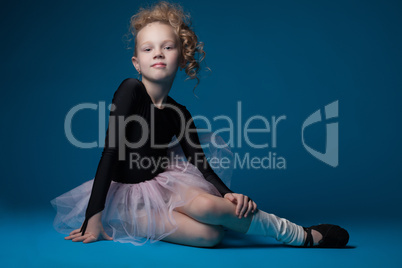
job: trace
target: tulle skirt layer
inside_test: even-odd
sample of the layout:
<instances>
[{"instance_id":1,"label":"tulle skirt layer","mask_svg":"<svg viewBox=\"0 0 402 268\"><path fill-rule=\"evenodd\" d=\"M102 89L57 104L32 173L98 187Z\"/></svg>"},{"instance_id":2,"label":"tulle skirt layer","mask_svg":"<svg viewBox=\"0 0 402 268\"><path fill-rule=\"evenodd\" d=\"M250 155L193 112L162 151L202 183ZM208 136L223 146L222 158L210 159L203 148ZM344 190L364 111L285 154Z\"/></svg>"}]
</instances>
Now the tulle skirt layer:
<instances>
[{"instance_id":1,"label":"tulle skirt layer","mask_svg":"<svg viewBox=\"0 0 402 268\"><path fill-rule=\"evenodd\" d=\"M202 193L209 193L217 196L221 196L217 189L210 183L204 179L199 170L189 162L178 162L150 180L136 184L126 184L112 181L107 196L104 209L102 213L102 223L106 233L116 241L124 243L132 243L136 245L141 245L147 242L157 242L175 231L178 227L173 215L173 210L190 202L193 198ZM91 192L94 178L52 200L51 204L57 211L53 226L58 232L67 234L76 229L80 228L85 218L85 214Z\"/></svg>"},{"instance_id":2,"label":"tulle skirt layer","mask_svg":"<svg viewBox=\"0 0 402 268\"><path fill-rule=\"evenodd\" d=\"M102 223L105 231L115 241L137 245L142 245L148 241L154 243L175 232L178 227L173 215L174 209L188 203L201 193L206 193L221 196L217 189L209 182L205 180L201 172L192 164L183 158L182 160L173 162L164 172L158 174L151 180L135 184L126 184L112 181L105 202L105 207L102 213ZM53 224L56 231L67 235L72 231L80 228L85 219L85 214L91 193L94 179L92 179L50 201L57 212ZM209 149L204 149L206 157L232 157L231 151L223 147L218 149L214 146L210 146ZM231 167L226 169L212 168L229 188L232 171ZM180 146L168 150L178 155L184 156ZM203 135L199 138L202 145L210 141L210 136Z\"/></svg>"}]
</instances>

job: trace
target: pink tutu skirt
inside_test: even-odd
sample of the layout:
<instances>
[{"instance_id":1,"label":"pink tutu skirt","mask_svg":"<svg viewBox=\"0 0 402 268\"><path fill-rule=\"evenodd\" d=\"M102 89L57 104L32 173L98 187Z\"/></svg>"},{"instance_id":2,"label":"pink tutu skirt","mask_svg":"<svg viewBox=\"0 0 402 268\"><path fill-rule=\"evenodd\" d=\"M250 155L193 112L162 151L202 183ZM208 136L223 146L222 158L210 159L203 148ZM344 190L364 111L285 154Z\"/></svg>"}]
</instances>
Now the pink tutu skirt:
<instances>
[{"instance_id":1,"label":"pink tutu skirt","mask_svg":"<svg viewBox=\"0 0 402 268\"><path fill-rule=\"evenodd\" d=\"M164 172L158 174L151 180L135 184L128 184L112 181L105 202L105 207L102 213L102 223L105 231L115 241L123 243L131 243L135 245L142 245L148 242L155 243L176 231L178 227L173 215L173 210L188 203L201 193L207 193L217 196L221 196L215 186L205 180L201 172L193 165L186 160L180 146L176 146L169 149L169 153L173 152L182 156L182 160L173 162ZM57 213L53 223L55 230L60 233L67 234L76 229L80 228L85 219L85 214L89 200L94 178L50 201ZM210 157L232 157L233 155L228 148L217 148L212 145L208 148L204 148L205 156ZM229 188L232 168L212 168ZM210 143L210 134L201 134L200 139L201 145Z\"/></svg>"}]
</instances>

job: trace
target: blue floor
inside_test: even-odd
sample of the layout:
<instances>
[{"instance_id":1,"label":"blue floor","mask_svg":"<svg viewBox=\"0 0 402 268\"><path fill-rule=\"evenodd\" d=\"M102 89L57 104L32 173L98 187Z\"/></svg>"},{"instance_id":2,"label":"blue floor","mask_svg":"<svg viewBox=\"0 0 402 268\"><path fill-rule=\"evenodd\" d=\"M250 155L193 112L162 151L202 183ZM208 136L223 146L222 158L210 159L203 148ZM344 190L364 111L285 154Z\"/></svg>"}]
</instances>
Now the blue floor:
<instances>
[{"instance_id":1,"label":"blue floor","mask_svg":"<svg viewBox=\"0 0 402 268\"><path fill-rule=\"evenodd\" d=\"M400 221L393 220L375 219L351 219L346 222L332 221L348 230L350 235L348 247L341 249L321 249L293 248L282 245L274 239L256 236L249 236L229 231L221 244L215 248L201 248L191 247L162 242L137 247L133 245L110 241L102 241L86 244L64 240L65 235L57 233L52 226L54 212L50 210L40 212L36 211L20 213L5 213L0 225L2 232L1 267L204 267L331 267L402 267L400 239L402 234ZM321 222L313 222L309 218L309 222L297 221L301 225L314 225ZM331 220L326 217L327 223Z\"/></svg>"}]
</instances>

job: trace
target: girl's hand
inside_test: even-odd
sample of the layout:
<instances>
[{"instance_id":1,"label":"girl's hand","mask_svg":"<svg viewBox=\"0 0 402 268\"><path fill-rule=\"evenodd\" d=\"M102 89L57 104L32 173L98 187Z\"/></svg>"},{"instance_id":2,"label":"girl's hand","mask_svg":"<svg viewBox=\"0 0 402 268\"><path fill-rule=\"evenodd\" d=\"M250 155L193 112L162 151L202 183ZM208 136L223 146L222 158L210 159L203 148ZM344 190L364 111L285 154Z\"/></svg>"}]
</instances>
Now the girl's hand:
<instances>
[{"instance_id":1,"label":"girl's hand","mask_svg":"<svg viewBox=\"0 0 402 268\"><path fill-rule=\"evenodd\" d=\"M113 240L113 238L108 235L107 234L104 230L101 220L101 214L98 213L91 217L88 221L87 229L86 230L84 235L81 235L80 228L75 230L71 232L69 236L65 237L66 240L71 240L74 242L78 242L89 243L102 240Z\"/></svg>"},{"instance_id":2,"label":"girl's hand","mask_svg":"<svg viewBox=\"0 0 402 268\"><path fill-rule=\"evenodd\" d=\"M232 203L237 204L236 211L236 216L238 216L240 220L242 216L246 217L250 214L248 213L253 213L257 210L257 206L255 202L252 199L245 195L236 193L226 193L223 197L231 201Z\"/></svg>"}]
</instances>

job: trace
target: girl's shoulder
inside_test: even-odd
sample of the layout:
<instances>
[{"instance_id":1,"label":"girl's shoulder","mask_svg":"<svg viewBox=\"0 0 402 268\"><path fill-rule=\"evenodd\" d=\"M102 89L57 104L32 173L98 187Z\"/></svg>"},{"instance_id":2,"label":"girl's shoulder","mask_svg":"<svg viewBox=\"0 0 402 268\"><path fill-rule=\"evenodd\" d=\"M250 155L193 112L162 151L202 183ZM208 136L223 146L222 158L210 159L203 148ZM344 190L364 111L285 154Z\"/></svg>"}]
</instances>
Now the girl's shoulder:
<instances>
[{"instance_id":1,"label":"girl's shoulder","mask_svg":"<svg viewBox=\"0 0 402 268\"><path fill-rule=\"evenodd\" d=\"M131 100L131 101L135 100L136 104L144 100L146 92L145 88L142 83L142 82L137 79L133 78L125 78L120 84L115 92L113 96L113 99L126 100Z\"/></svg>"},{"instance_id":2,"label":"girl's shoulder","mask_svg":"<svg viewBox=\"0 0 402 268\"><path fill-rule=\"evenodd\" d=\"M142 87L143 87L142 82L137 79L133 78L127 78L123 80L116 91L116 93L131 93L135 92L138 93L140 92Z\"/></svg>"}]
</instances>

